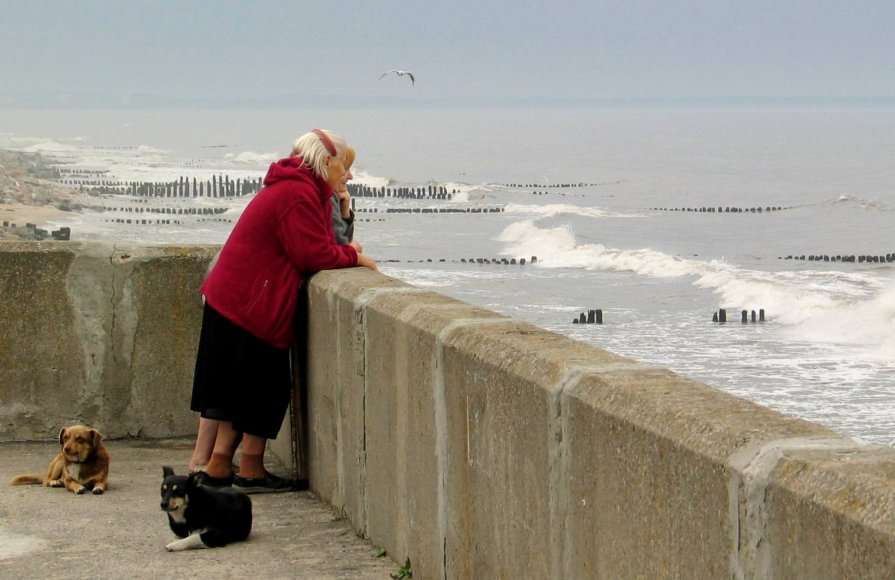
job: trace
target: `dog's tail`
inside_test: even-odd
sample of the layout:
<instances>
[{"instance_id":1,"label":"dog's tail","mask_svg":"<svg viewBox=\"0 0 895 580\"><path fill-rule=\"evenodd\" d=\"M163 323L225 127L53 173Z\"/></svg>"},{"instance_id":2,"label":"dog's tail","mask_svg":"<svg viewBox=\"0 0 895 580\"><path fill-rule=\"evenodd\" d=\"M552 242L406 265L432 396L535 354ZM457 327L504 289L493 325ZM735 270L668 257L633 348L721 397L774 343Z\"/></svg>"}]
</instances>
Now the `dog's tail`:
<instances>
[{"instance_id":1,"label":"dog's tail","mask_svg":"<svg viewBox=\"0 0 895 580\"><path fill-rule=\"evenodd\" d=\"M11 481L11 485L38 484L44 484L44 476L41 474L22 474L14 477Z\"/></svg>"}]
</instances>

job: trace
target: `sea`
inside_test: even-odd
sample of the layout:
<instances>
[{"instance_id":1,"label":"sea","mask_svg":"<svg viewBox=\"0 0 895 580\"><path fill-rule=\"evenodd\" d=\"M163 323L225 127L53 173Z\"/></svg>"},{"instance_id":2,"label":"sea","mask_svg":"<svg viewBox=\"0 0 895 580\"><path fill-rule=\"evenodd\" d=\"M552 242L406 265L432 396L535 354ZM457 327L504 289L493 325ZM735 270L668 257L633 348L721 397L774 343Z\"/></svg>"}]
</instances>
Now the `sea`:
<instances>
[{"instance_id":1,"label":"sea","mask_svg":"<svg viewBox=\"0 0 895 580\"><path fill-rule=\"evenodd\" d=\"M386 275L481 306L645 363L658 366L789 415L815 421L862 442L895 445L895 107L609 106L603 107L262 110L0 110L0 148L39 153L60 169L60 181L81 189L116 183L171 183L177 181L258 180L271 162L287 155L295 138L314 127L336 130L358 151L354 183L374 195L355 195L356 238ZM95 196L93 206L41 227L71 229L71 240L99 239L157 244L223 244L251 195L150 198L121 193ZM148 206L184 213L145 218Z\"/></svg>"}]
</instances>

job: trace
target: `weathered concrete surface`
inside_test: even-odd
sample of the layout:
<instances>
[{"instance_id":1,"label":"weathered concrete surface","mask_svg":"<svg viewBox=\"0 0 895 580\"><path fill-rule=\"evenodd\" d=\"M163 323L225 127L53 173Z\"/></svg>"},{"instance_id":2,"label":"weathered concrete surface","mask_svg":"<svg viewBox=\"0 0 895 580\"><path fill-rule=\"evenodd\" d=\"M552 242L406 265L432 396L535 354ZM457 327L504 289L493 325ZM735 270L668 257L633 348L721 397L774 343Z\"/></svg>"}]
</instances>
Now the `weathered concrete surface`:
<instances>
[{"instance_id":1,"label":"weathered concrete surface","mask_svg":"<svg viewBox=\"0 0 895 580\"><path fill-rule=\"evenodd\" d=\"M401 561L409 557L417 578L627 578L792 578L891 578L895 565L895 449L861 445L817 425L788 417L657 368L653 368L514 320L361 270L319 273L310 284L310 470L313 488L348 515L356 529Z\"/></svg>"},{"instance_id":2,"label":"weathered concrete surface","mask_svg":"<svg viewBox=\"0 0 895 580\"><path fill-rule=\"evenodd\" d=\"M85 242L0 242L0 441L40 439L67 423L90 422L112 438L141 434L150 437L167 437L192 433L196 423L188 408L201 313L199 288L208 263L218 249L213 246L188 248Z\"/></svg>"},{"instance_id":3,"label":"weathered concrete surface","mask_svg":"<svg viewBox=\"0 0 895 580\"><path fill-rule=\"evenodd\" d=\"M621 366L591 370L565 391L563 417L563 439L568 518L568 561L574 577L602 577L622 568L636 576L706 578L749 576L750 562L740 562L747 546L740 546L739 508L743 475L727 465L730 457L751 440L834 436L820 426L790 418L692 382L682 380L666 370L639 366ZM637 557L649 552L650 558Z\"/></svg>"},{"instance_id":4,"label":"weathered concrete surface","mask_svg":"<svg viewBox=\"0 0 895 580\"><path fill-rule=\"evenodd\" d=\"M388 579L399 567L387 557L377 557L379 549L357 537L347 522L309 492L252 496L254 523L249 540L218 549L202 549L169 554L163 546L175 538L159 505L159 489L162 465L171 465L178 472L185 472L193 440L142 441L107 441L112 456L110 489L104 496L76 495L65 490L31 486L9 486L9 478L20 473L41 471L58 451L58 443L0 443L0 578L285 578Z\"/></svg>"}]
</instances>

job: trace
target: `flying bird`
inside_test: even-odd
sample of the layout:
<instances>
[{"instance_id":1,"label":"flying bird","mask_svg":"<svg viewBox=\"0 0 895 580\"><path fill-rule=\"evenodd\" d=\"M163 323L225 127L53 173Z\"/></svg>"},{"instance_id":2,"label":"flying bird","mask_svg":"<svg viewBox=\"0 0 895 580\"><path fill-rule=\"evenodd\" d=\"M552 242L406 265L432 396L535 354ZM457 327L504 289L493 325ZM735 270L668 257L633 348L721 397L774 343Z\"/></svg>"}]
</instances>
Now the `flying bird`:
<instances>
[{"instance_id":1,"label":"flying bird","mask_svg":"<svg viewBox=\"0 0 895 580\"><path fill-rule=\"evenodd\" d=\"M394 69L390 69L384 73L380 76L380 80L389 74L394 73L399 76L407 76L410 78L412 85L416 84L414 76L412 72L402 70Z\"/></svg>"}]
</instances>

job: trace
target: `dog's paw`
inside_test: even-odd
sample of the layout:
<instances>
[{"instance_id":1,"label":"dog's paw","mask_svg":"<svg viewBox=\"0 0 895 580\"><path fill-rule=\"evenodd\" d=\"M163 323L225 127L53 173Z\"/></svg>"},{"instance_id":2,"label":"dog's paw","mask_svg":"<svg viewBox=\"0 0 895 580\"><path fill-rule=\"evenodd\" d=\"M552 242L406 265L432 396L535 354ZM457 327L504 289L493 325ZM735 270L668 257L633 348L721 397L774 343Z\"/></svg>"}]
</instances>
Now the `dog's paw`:
<instances>
[{"instance_id":1,"label":"dog's paw","mask_svg":"<svg viewBox=\"0 0 895 580\"><path fill-rule=\"evenodd\" d=\"M181 539L175 540L166 545L165 549L169 551L180 551L198 548L203 548L207 547L201 539L200 533L195 533L193 534Z\"/></svg>"},{"instance_id":2,"label":"dog's paw","mask_svg":"<svg viewBox=\"0 0 895 580\"><path fill-rule=\"evenodd\" d=\"M105 490L101 487L94 487L92 490L92 494L95 495L101 495L103 494Z\"/></svg>"},{"instance_id":3,"label":"dog's paw","mask_svg":"<svg viewBox=\"0 0 895 580\"><path fill-rule=\"evenodd\" d=\"M49 487L63 487L64 485L63 481L61 480L49 480L46 485Z\"/></svg>"},{"instance_id":4,"label":"dog's paw","mask_svg":"<svg viewBox=\"0 0 895 580\"><path fill-rule=\"evenodd\" d=\"M73 490L75 494L83 494L87 491L85 487L83 486L79 486Z\"/></svg>"}]
</instances>

